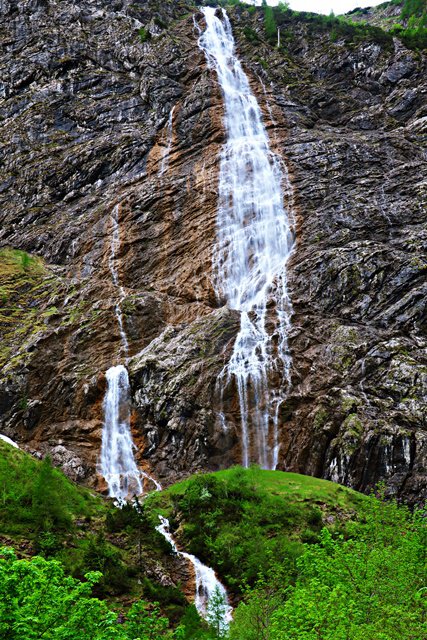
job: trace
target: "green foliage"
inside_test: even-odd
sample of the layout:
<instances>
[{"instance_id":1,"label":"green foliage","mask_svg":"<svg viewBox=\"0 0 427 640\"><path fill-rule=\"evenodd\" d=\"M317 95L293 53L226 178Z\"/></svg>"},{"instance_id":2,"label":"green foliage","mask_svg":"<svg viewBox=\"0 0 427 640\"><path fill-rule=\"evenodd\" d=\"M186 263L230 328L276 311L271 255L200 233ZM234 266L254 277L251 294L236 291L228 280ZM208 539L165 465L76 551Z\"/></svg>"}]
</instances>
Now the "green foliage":
<instances>
[{"instance_id":1,"label":"green foliage","mask_svg":"<svg viewBox=\"0 0 427 640\"><path fill-rule=\"evenodd\" d=\"M146 28L142 27L141 27L138 32L140 39L141 42L144 43L150 38L150 34L149 32Z\"/></svg>"},{"instance_id":2,"label":"green foliage","mask_svg":"<svg viewBox=\"0 0 427 640\"><path fill-rule=\"evenodd\" d=\"M415 49L427 49L427 5L426 0L404 0L403 4L401 0L392 0L392 2L383 3L376 8L381 9L385 8L391 4L402 5L402 10L397 22L388 29L388 33L401 39L408 48ZM363 15L364 10L355 10L349 13L359 12ZM368 25L361 25L366 29L370 26ZM387 21L384 25L388 28Z\"/></svg>"},{"instance_id":3,"label":"green foliage","mask_svg":"<svg viewBox=\"0 0 427 640\"><path fill-rule=\"evenodd\" d=\"M270 41L274 41L277 37L277 24L274 12L272 7L266 5L264 8L264 24L265 32L267 37Z\"/></svg>"},{"instance_id":4,"label":"green foliage","mask_svg":"<svg viewBox=\"0 0 427 640\"><path fill-rule=\"evenodd\" d=\"M5 534L24 533L31 533L37 536L41 533L55 530L58 535L71 529L74 514L87 515L96 503L87 490L77 489L61 472L52 467L49 457L40 463L24 453L0 441L0 489L1 493L0 508L0 532ZM38 543L40 552L47 541L40 538Z\"/></svg>"},{"instance_id":5,"label":"green foliage","mask_svg":"<svg viewBox=\"0 0 427 640\"><path fill-rule=\"evenodd\" d=\"M109 612L105 604L97 600L90 598L91 588L98 578L99 574L88 574L86 578L87 582L82 583L64 575L61 565L55 560L48 561L40 557L35 557L30 561L18 560L11 550L3 550L0 562L0 636L9 640L29 640L40 638L47 640L85 640L89 638L104 640L115 637L111 632L115 616Z\"/></svg>"},{"instance_id":6,"label":"green foliage","mask_svg":"<svg viewBox=\"0 0 427 640\"><path fill-rule=\"evenodd\" d=\"M137 498L135 498L133 502L125 503L119 508L110 510L106 517L106 527L109 532L114 533L122 531L126 529L130 530L141 527L145 528L149 525L145 520L143 511Z\"/></svg>"},{"instance_id":7,"label":"green foliage","mask_svg":"<svg viewBox=\"0 0 427 640\"><path fill-rule=\"evenodd\" d=\"M211 638L207 623L200 617L195 606L196 605L191 605L186 608L177 631L177 636L181 640L199 640Z\"/></svg>"},{"instance_id":8,"label":"green foliage","mask_svg":"<svg viewBox=\"0 0 427 640\"><path fill-rule=\"evenodd\" d=\"M171 620L178 621L183 614L187 603L179 587L165 587L145 577L144 561L145 555L160 560L170 552L170 547L161 535L154 529L137 500L118 509L99 496L95 496L87 490L74 485L58 470L53 468L47 458L41 462L0 440L0 533L21 542L23 536L29 543L28 548L48 558L54 557L62 563L65 572L81 580L88 571L100 571L102 575L94 587L95 595L109 598L137 593L151 601L158 601Z\"/></svg>"},{"instance_id":9,"label":"green foliage","mask_svg":"<svg viewBox=\"0 0 427 640\"><path fill-rule=\"evenodd\" d=\"M320 544L307 546L305 551L297 561L298 578L295 584L280 589L275 579L259 584L245 595L245 600L237 608L230 634L232 639L247 640L267 638L271 640L369 640L412 640L427 637L427 522L425 512L412 514L406 508L372 499L368 504L363 522L349 526L349 538L334 538L327 529L322 531ZM265 590L274 586L269 596ZM264 629L264 635L258 632L258 628Z\"/></svg>"},{"instance_id":10,"label":"green foliage","mask_svg":"<svg viewBox=\"0 0 427 640\"><path fill-rule=\"evenodd\" d=\"M282 605L285 598L285 593L286 576L282 575L282 571L279 565L275 565L269 573L268 578L264 577L258 579L253 588L245 590L244 598L234 612L233 621L230 627L230 640L270 640L271 624L272 617L276 610Z\"/></svg>"},{"instance_id":11,"label":"green foliage","mask_svg":"<svg viewBox=\"0 0 427 640\"><path fill-rule=\"evenodd\" d=\"M257 34L253 29L248 26L244 26L243 33L246 39L250 42L257 42L259 39Z\"/></svg>"},{"instance_id":12,"label":"green foliage","mask_svg":"<svg viewBox=\"0 0 427 640\"><path fill-rule=\"evenodd\" d=\"M273 19L269 18L269 30L270 34L269 38L272 43L276 41L278 26L285 35L291 27L297 24L301 24L305 25L309 34L329 33L332 41L334 42L340 39L350 42L373 41L382 45L382 46L391 48L392 44L392 36L385 31L377 27L361 22L354 23L342 17L335 17L333 14L327 15L305 12L294 11L285 6L280 6L274 7L267 7L263 10L272 13Z\"/></svg>"},{"instance_id":13,"label":"green foliage","mask_svg":"<svg viewBox=\"0 0 427 640\"><path fill-rule=\"evenodd\" d=\"M426 6L426 0L405 0L403 4L401 15L402 19L414 17L418 18L423 16L426 12L427 7Z\"/></svg>"},{"instance_id":14,"label":"green foliage","mask_svg":"<svg viewBox=\"0 0 427 640\"><path fill-rule=\"evenodd\" d=\"M0 637L9 640L89 640L157 640L171 636L167 632L168 620L160 615L157 604L150 605L142 601L135 602L118 625L118 614L108 609L105 603L91 596L93 587L101 577L97 572L87 573L83 582L65 575L63 567L55 560L48 560L36 556L29 561L17 559L13 551L9 549L2 549L0 557Z\"/></svg>"},{"instance_id":15,"label":"green foliage","mask_svg":"<svg viewBox=\"0 0 427 640\"><path fill-rule=\"evenodd\" d=\"M32 262L32 260L28 253L22 251L20 252L21 258L22 269L27 270L30 266Z\"/></svg>"},{"instance_id":16,"label":"green foliage","mask_svg":"<svg viewBox=\"0 0 427 640\"><path fill-rule=\"evenodd\" d=\"M159 607L155 604L148 606L145 601L140 601L133 604L126 616L126 620L124 624L125 637L130 639L141 640L159 640L159 638L166 637L166 633L168 626L168 619L160 615Z\"/></svg>"},{"instance_id":17,"label":"green foliage","mask_svg":"<svg viewBox=\"0 0 427 640\"><path fill-rule=\"evenodd\" d=\"M63 499L64 495L57 487L58 472L52 466L50 458L46 457L41 464L34 484L32 488L32 517L34 525L37 530L65 529L69 529L71 525L71 516L66 503Z\"/></svg>"},{"instance_id":18,"label":"green foliage","mask_svg":"<svg viewBox=\"0 0 427 640\"><path fill-rule=\"evenodd\" d=\"M276 562L281 561L286 564L288 580L292 580L296 574L296 560L303 549L303 542L317 542L322 525L322 512L309 503L313 498L336 506L341 501L343 512L348 508L348 502L354 499L353 508L359 498L356 493L345 490L340 494L337 485L316 479L277 472L261 471L255 467L248 470L237 467L225 472L196 476L147 501L146 505L147 517L152 514L156 523L159 505L169 505L159 510L169 517L173 528L175 518L180 520L180 537L183 547L217 570L226 584L236 593L240 592L244 583L254 584L260 574L267 574Z\"/></svg>"},{"instance_id":19,"label":"green foliage","mask_svg":"<svg viewBox=\"0 0 427 640\"><path fill-rule=\"evenodd\" d=\"M224 623L227 607L226 601L220 590L216 586L214 593L210 598L208 603L207 616L208 623L214 637L219 639L227 636L227 629Z\"/></svg>"},{"instance_id":20,"label":"green foliage","mask_svg":"<svg viewBox=\"0 0 427 640\"><path fill-rule=\"evenodd\" d=\"M427 28L421 27L416 28L409 28L404 30L397 34L407 47L413 49L427 49Z\"/></svg>"},{"instance_id":21,"label":"green foliage","mask_svg":"<svg viewBox=\"0 0 427 640\"><path fill-rule=\"evenodd\" d=\"M127 568L123 562L120 552L105 540L103 533L101 532L95 536L91 536L84 541L82 563L85 570L99 571L103 575L96 587L96 595L103 596L110 594L118 595L126 592L129 588L129 576Z\"/></svg>"}]
</instances>

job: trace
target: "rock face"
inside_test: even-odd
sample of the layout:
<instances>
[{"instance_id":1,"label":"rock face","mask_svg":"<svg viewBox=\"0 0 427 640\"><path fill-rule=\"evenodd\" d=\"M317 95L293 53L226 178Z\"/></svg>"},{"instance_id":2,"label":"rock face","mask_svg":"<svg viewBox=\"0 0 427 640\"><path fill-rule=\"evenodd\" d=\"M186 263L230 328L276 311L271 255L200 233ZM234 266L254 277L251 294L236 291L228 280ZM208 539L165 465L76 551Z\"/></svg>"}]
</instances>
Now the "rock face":
<instances>
[{"instance_id":1,"label":"rock face","mask_svg":"<svg viewBox=\"0 0 427 640\"><path fill-rule=\"evenodd\" d=\"M182 2L140 2L10 0L0 4L2 141L0 286L1 320L0 430L30 450L50 455L75 479L91 484L100 482L95 470L99 456L106 369L120 361L120 335L114 308L120 302L131 355L129 365L133 395L133 432L142 466L166 483L197 469L215 469L240 461L239 414L235 400L235 427L224 433L219 423L216 379L230 354L239 324L238 312L227 311L215 297L210 278L215 233L219 150L223 141L221 94L196 44L202 15ZM331 40L330 33L313 31L305 21L290 18L282 27L283 49L277 50L265 40L262 13L236 9L230 12L240 55L262 108L273 148L287 164L292 188L286 199L296 219L297 241L288 274L294 312L291 332L292 388L280 414L281 433L280 468L326 477L365 491L384 478L390 491L413 502L426 497L427 433L426 243L427 153L426 56L406 49L400 42ZM113 209L118 206L119 248L115 258L123 299L111 277Z\"/></svg>"}]
</instances>

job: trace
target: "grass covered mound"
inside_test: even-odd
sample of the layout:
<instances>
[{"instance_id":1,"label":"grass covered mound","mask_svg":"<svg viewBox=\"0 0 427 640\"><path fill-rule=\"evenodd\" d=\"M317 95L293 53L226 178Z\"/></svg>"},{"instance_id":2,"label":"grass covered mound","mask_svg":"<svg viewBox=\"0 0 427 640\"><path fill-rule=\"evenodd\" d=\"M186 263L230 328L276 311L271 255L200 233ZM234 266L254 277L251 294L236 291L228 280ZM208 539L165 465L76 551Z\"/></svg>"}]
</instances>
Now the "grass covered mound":
<instances>
[{"instance_id":1,"label":"grass covered mound","mask_svg":"<svg viewBox=\"0 0 427 640\"><path fill-rule=\"evenodd\" d=\"M41 530L54 530L60 533L72 529L75 518L89 518L101 515L106 511L103 503L87 489L75 485L50 464L49 458L41 462L0 439L0 488L1 492L0 509L0 533L15 536L35 537Z\"/></svg>"},{"instance_id":2,"label":"grass covered mound","mask_svg":"<svg viewBox=\"0 0 427 640\"><path fill-rule=\"evenodd\" d=\"M88 572L98 571L103 574L94 586L94 594L99 597L116 600L143 597L151 601L159 601L172 619L181 615L187 603L179 588L165 587L148 577L149 569L168 555L169 549L162 536L146 521L141 507L137 504L118 509L110 501L85 488L72 483L60 470L53 468L48 458L40 462L24 452L0 440L0 544L16 548L24 559L38 554L46 558L59 561L68 575L81 580Z\"/></svg>"},{"instance_id":3,"label":"grass covered mound","mask_svg":"<svg viewBox=\"0 0 427 640\"><path fill-rule=\"evenodd\" d=\"M229 588L237 595L242 593L245 585L253 585L261 573L266 575L276 562L286 562L288 579L293 580L296 574L296 561L304 549L304 543L312 544L319 541L322 528L326 525L334 535L345 532L348 521L361 513L368 498L331 482L297 474L261 470L256 467L245 469L238 467L224 471L194 476L148 498L144 506L146 517L155 523L160 513L170 519L171 526L182 547L216 570Z\"/></svg>"},{"instance_id":4,"label":"grass covered mound","mask_svg":"<svg viewBox=\"0 0 427 640\"><path fill-rule=\"evenodd\" d=\"M317 640L412 640L427 637L427 519L424 512L413 513L400 506L360 494L330 482L296 474L240 468L195 476L119 510L108 500L70 482L46 460L40 462L0 440L0 545L15 546L21 558L5 548L0 554L0 634L8 638L97 639L164 638L184 640L263 640ZM227 585L235 607L233 623L227 633L200 620L194 606L189 606L180 588L159 584L173 565L171 547L155 529L160 513L169 518L179 544L216 570ZM97 601L93 596L105 598L109 603Z\"/></svg>"}]
</instances>

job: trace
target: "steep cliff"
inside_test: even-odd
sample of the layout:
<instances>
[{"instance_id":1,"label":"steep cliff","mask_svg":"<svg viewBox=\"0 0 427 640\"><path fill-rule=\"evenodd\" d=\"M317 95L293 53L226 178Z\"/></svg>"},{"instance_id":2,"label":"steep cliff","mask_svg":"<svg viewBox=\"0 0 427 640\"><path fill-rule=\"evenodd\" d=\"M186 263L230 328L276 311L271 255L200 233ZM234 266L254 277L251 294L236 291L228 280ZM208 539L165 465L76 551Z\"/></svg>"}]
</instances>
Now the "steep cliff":
<instances>
[{"instance_id":1,"label":"steep cliff","mask_svg":"<svg viewBox=\"0 0 427 640\"><path fill-rule=\"evenodd\" d=\"M129 364L133 398L132 426L140 464L166 483L198 469L218 469L240 461L240 414L235 387L227 388L223 403L231 429L221 428L217 379L229 357L239 328L239 312L228 310L216 297L211 281L212 252L215 245L219 155L224 138L222 97L214 75L196 43L203 19L197 8L183 2L55 2L47 0L21 0L1 3L2 155L0 254L1 328L0 430L33 452L50 453L72 478L92 484L101 482L95 471L100 449L106 369L120 361L120 334L115 311L120 303L131 356ZM333 33L304 16L280 13L281 46L278 50L266 37L263 11L238 7L229 10L240 57L264 115L273 150L280 155L290 175L283 196L296 221L296 243L287 273L294 314L289 339L292 387L279 415L281 442L279 468L335 479L364 492L384 478L391 490L414 502L426 495L427 437L425 415L427 392L426 314L426 55L407 49L400 40L369 33ZM111 254L115 220L120 234L117 253ZM112 276L112 259L118 272L119 287Z\"/></svg>"}]
</instances>

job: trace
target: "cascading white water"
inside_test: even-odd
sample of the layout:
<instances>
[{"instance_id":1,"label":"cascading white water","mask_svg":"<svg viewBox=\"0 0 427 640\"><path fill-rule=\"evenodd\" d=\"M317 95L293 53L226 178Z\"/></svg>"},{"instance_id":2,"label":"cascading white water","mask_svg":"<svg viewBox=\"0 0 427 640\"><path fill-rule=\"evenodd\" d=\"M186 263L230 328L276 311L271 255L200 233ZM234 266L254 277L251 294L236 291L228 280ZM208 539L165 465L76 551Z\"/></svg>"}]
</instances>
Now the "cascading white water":
<instances>
[{"instance_id":1,"label":"cascading white water","mask_svg":"<svg viewBox=\"0 0 427 640\"><path fill-rule=\"evenodd\" d=\"M107 384L107 390L104 401L104 411L105 419L102 437L101 458L101 464L102 474L107 482L109 489L109 495L120 500L126 500L129 496L143 494L143 488L141 474L136 464L133 453L134 446L130 429L129 392L129 385L128 372L122 364L111 368L106 372Z\"/></svg>"},{"instance_id":2,"label":"cascading white water","mask_svg":"<svg viewBox=\"0 0 427 640\"><path fill-rule=\"evenodd\" d=\"M159 514L160 524L156 528L172 546L174 553L181 556L191 563L194 569L195 575L196 586L194 603L200 616L206 619L209 612L208 607L209 601L215 593L220 594L224 603L224 614L223 623L225 629L231 620L232 608L229 606L227 592L225 588L216 576L214 570L204 565L194 556L185 552L179 551L169 529L169 521Z\"/></svg>"},{"instance_id":3,"label":"cascading white water","mask_svg":"<svg viewBox=\"0 0 427 640\"><path fill-rule=\"evenodd\" d=\"M161 490L161 485L153 478L138 468L134 456L135 446L132 439L130 424L130 390L128 373L125 365L116 365L106 371L107 389L104 401L104 424L102 433L101 460L100 470L108 485L109 495L121 502L133 496L142 495L144 488L144 478L151 482L157 490ZM115 205L112 216L113 228L109 266L111 272L113 283L121 296L115 306L115 312L118 324L122 345L122 349L127 362L129 345L124 327L121 306L125 293L123 288L120 284L116 262L116 254L119 247L119 206Z\"/></svg>"},{"instance_id":4,"label":"cascading white water","mask_svg":"<svg viewBox=\"0 0 427 640\"><path fill-rule=\"evenodd\" d=\"M282 184L284 178L278 158L271 152L260 109L236 54L231 25L225 10L221 10L222 20L216 8L204 7L202 11L206 22L206 28L199 38L199 46L204 52L209 66L215 70L223 93L225 110L224 123L226 138L221 154L219 177L219 200L217 218L217 243L213 259L214 284L219 297L225 300L228 306L241 312L241 324L232 355L219 380L221 391L234 379L238 390L241 420L242 462L246 467L252 461L258 462L263 468L276 468L278 462L279 440L279 408L285 397L290 383L290 359L287 340L290 325L291 305L287 290L285 267L294 242L288 215L283 205ZM224 413L219 417L224 423ZM271 385L274 376L277 383Z\"/></svg>"}]
</instances>

